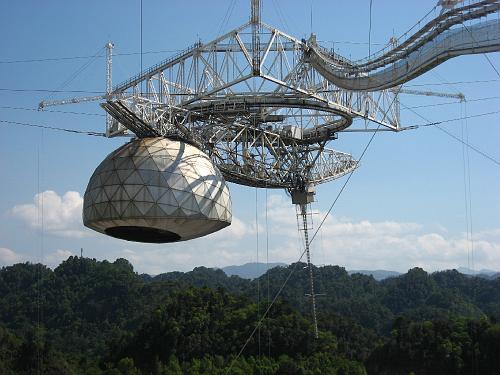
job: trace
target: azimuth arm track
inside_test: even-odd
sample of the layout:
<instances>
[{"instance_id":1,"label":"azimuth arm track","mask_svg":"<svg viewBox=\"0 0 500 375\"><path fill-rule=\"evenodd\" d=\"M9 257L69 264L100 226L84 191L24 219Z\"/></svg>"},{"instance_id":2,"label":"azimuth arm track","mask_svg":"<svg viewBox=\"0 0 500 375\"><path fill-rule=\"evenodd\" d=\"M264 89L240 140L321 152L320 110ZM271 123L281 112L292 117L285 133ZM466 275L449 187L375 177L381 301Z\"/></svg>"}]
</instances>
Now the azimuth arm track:
<instances>
[{"instance_id":1,"label":"azimuth arm track","mask_svg":"<svg viewBox=\"0 0 500 375\"><path fill-rule=\"evenodd\" d=\"M445 14L425 26L403 43L405 49L397 47L381 56L360 64L356 64L337 55L331 55L318 46L313 38L309 41L306 53L312 66L329 81L340 87L350 90L381 90L397 86L410 80L424 73L447 60L456 56L500 51L500 20L496 19L471 26L464 26L451 30L449 28L466 20L476 19L500 10L500 0L478 2L475 7L467 6Z\"/></svg>"}]
</instances>

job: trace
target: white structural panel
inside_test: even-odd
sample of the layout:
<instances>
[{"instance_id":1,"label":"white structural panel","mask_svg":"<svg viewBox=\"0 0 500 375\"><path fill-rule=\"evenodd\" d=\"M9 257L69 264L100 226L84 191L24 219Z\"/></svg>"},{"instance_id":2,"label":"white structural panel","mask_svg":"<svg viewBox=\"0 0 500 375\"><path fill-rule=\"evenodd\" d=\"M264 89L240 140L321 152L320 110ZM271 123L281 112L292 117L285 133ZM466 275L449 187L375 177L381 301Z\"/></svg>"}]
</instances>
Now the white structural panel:
<instances>
[{"instance_id":1,"label":"white structural panel","mask_svg":"<svg viewBox=\"0 0 500 375\"><path fill-rule=\"evenodd\" d=\"M221 173L212 163L208 156L197 148L187 143L160 137L138 139L131 141L113 152L97 167L90 180L84 197L83 222L87 227L114 237L132 241L156 243L183 241L206 235L230 225L232 216L229 190Z\"/></svg>"}]
</instances>

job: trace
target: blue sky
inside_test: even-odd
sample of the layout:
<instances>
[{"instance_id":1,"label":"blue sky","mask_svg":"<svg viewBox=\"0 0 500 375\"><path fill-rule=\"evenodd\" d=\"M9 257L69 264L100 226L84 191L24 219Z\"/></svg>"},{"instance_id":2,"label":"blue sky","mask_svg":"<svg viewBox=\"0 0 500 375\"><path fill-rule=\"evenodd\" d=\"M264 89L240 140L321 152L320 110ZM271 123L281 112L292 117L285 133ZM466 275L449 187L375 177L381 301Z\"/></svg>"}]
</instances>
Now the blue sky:
<instances>
[{"instance_id":1,"label":"blue sky","mask_svg":"<svg viewBox=\"0 0 500 375\"><path fill-rule=\"evenodd\" d=\"M139 272L159 273L174 270L189 270L198 265L222 266L266 259L266 227L268 232L270 261L292 262L297 259L300 247L296 232L295 211L283 191L254 189L230 184L235 219L232 226L211 236L180 244L160 245L137 244L109 238L87 230L81 225L81 199L90 175L103 158L126 140L83 136L0 123L0 170L2 174L0 209L0 266L22 261L41 261L52 266L83 248L85 256L113 260L120 256L129 259ZM466 233L462 145L436 128L428 127L406 132L377 134L363 161L313 244L313 261L318 264L338 264L350 269L379 268L403 271L418 265L430 271L470 265L470 247ZM115 42L114 83L119 82L138 72L140 66L140 36L139 1L25 1L0 3L0 31L3 36L0 60L0 120L13 121L95 131L104 131L104 111L95 103L61 106L51 110L78 112L83 114L41 112L13 108L35 109L41 99L85 95L89 92L102 92L105 87L105 60L98 58L62 90L84 92L55 95L31 90L53 90L73 75L88 59L69 59L33 62L19 62L25 60L95 55L109 40ZM145 68L200 40L206 41L247 21L249 16L249 0L236 0L228 22L222 22L232 1L155 1L143 0L143 59ZM360 58L368 54L369 1L296 1L264 0L263 21L297 37L308 37L312 29L323 44L349 57ZM500 269L500 179L499 166L473 151L469 151L474 249L474 268ZM469 116L499 110L500 78L482 54L452 59L407 84L407 88L464 93L469 102L465 105ZM373 0L372 23L372 51L405 31L434 6L435 1L401 2ZM451 99L405 95L401 102L433 122L460 117L465 107ZM500 115L468 119L469 142L499 161ZM314 221L316 225L328 209L344 180L338 180L317 187ZM329 146L359 156L370 136L365 134L343 134ZM404 108L401 114L403 125L421 124L425 121ZM461 138L462 121L443 123L445 129ZM41 208L35 204L35 194L43 194L44 229L40 228ZM492 64L500 70L500 53L488 54ZM258 219L259 254L257 250L256 208Z\"/></svg>"}]
</instances>

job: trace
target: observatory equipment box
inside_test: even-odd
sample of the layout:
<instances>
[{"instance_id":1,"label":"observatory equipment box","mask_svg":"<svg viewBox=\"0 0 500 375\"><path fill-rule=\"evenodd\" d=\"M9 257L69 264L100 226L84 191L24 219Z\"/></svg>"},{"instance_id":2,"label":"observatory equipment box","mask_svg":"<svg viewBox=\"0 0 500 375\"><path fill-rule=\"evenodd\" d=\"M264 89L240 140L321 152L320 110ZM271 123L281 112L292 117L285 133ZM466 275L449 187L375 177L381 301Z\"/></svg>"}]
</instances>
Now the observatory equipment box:
<instances>
[{"instance_id":1,"label":"observatory equipment box","mask_svg":"<svg viewBox=\"0 0 500 375\"><path fill-rule=\"evenodd\" d=\"M93 173L84 196L83 222L85 226L113 237L131 241L158 243L184 241L209 234L230 225L232 216L230 193L223 177L205 153L188 143L161 137L134 139L133 140L109 154Z\"/></svg>"}]
</instances>

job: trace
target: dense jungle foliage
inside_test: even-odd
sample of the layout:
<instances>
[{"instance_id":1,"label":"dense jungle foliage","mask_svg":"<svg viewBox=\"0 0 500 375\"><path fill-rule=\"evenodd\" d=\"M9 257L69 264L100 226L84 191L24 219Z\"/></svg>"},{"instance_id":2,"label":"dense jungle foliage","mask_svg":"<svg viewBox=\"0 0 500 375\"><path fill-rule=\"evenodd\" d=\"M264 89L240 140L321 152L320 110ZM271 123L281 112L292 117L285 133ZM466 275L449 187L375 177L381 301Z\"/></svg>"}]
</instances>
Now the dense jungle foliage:
<instances>
[{"instance_id":1,"label":"dense jungle foliage","mask_svg":"<svg viewBox=\"0 0 500 375\"><path fill-rule=\"evenodd\" d=\"M319 339L314 338L308 296L308 272L301 263L272 269L258 279L250 280L226 276L223 271L199 267L188 273L174 272L154 276L136 274L128 261L120 258L113 263L86 258L70 257L54 270L38 264L18 264L0 269L0 374L110 375L155 374L462 374L500 374L500 277L492 280L466 276L453 270L429 274L417 267L400 276L377 282L373 277L359 274L350 275L341 267L327 266L314 269L318 299ZM283 292L251 339L247 341L258 320L292 269L293 273Z\"/></svg>"}]
</instances>

